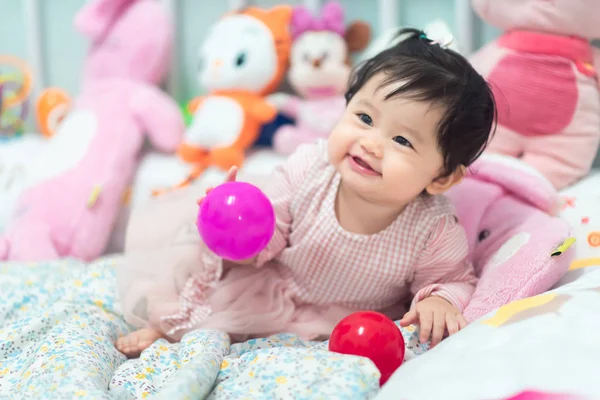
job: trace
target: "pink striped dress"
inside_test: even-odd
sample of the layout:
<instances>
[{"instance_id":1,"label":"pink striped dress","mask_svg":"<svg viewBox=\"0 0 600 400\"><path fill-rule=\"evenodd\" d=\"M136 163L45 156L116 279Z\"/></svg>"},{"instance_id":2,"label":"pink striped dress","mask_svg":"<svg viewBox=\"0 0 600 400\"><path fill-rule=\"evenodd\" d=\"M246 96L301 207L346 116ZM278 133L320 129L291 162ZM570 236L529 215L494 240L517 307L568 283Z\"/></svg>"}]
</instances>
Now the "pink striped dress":
<instances>
[{"instance_id":1,"label":"pink striped dress","mask_svg":"<svg viewBox=\"0 0 600 400\"><path fill-rule=\"evenodd\" d=\"M205 250L202 258L203 268L189 279L180 296L180 312L176 315L161 317L161 328L175 338L193 328L211 328L223 330L241 338L284 332L296 333L308 338L329 334L336 323L347 314L359 310L377 310L385 312L393 318L400 317L405 310L404 304L433 295L443 297L462 311L473 293L476 280L472 267L466 260L468 248L465 232L458 222L449 200L442 196L422 196L406 207L399 217L383 231L372 235L350 233L339 226L334 207L340 176L328 162L325 140L314 144L303 145L281 166L277 168L265 191L273 203L277 217L276 233L268 246L259 256L255 266L232 266Z\"/></svg>"}]
</instances>

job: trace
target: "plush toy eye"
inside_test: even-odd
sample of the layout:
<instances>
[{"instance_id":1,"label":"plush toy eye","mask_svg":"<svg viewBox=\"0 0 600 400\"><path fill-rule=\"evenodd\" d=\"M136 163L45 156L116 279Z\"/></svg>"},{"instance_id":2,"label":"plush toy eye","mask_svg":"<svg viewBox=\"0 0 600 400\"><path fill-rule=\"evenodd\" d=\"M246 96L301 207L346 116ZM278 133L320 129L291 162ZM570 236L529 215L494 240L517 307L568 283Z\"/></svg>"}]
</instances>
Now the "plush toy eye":
<instances>
[{"instance_id":1,"label":"plush toy eye","mask_svg":"<svg viewBox=\"0 0 600 400\"><path fill-rule=\"evenodd\" d=\"M239 67L243 66L246 62L247 56L246 51L241 51L237 56L235 62L236 66Z\"/></svg>"},{"instance_id":2,"label":"plush toy eye","mask_svg":"<svg viewBox=\"0 0 600 400\"><path fill-rule=\"evenodd\" d=\"M484 230L479 233L478 239L480 242L486 239L490 234L489 230Z\"/></svg>"}]
</instances>

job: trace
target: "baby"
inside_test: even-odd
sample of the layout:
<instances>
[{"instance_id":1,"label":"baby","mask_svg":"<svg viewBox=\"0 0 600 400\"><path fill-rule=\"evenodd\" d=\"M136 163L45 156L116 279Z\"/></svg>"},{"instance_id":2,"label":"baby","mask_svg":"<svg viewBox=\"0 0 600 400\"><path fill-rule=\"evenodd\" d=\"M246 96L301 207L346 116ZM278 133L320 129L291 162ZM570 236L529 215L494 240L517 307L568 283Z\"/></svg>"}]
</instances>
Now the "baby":
<instances>
[{"instance_id":1,"label":"baby","mask_svg":"<svg viewBox=\"0 0 600 400\"><path fill-rule=\"evenodd\" d=\"M146 326L118 340L117 348L128 356L135 356L159 338L179 339L192 329L217 329L228 332L236 341L285 331L308 339L328 336L337 322L350 313L361 310L377 310L400 320L401 325L420 324L420 342L435 346L447 334L452 335L466 325L461 313L473 293L476 280L472 266L466 260L468 249L466 237L450 203L442 194L462 179L466 169L484 150L494 125L495 107L491 90L483 79L462 56L431 41L420 30L406 29L400 32L404 39L358 67L350 80L345 113L327 140L302 146L273 174L265 190L273 204L277 218L276 231L268 246L254 259L236 263L216 257L202 244L199 258L178 296L176 314L149 310L149 321ZM233 180L237 172L233 168L226 179ZM403 306L412 300L409 311Z\"/></svg>"}]
</instances>

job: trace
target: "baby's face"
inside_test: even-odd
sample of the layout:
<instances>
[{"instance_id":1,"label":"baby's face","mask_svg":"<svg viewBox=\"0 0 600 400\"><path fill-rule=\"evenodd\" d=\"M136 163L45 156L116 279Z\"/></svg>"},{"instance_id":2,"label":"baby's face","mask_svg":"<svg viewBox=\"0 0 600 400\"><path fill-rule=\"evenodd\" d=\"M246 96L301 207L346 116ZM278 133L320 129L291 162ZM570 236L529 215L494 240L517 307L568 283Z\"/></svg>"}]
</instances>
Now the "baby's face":
<instances>
[{"instance_id":1,"label":"baby's face","mask_svg":"<svg viewBox=\"0 0 600 400\"><path fill-rule=\"evenodd\" d=\"M394 90L398 84L378 88L385 76L381 74L369 80L351 100L343 116L331 133L329 140L329 160L339 171L346 187L355 191L367 200L386 206L402 206L411 201L430 186L443 170L443 159L437 143L437 128L442 114L442 110L427 103L407 99L400 96L385 100L386 95Z\"/></svg>"}]
</instances>

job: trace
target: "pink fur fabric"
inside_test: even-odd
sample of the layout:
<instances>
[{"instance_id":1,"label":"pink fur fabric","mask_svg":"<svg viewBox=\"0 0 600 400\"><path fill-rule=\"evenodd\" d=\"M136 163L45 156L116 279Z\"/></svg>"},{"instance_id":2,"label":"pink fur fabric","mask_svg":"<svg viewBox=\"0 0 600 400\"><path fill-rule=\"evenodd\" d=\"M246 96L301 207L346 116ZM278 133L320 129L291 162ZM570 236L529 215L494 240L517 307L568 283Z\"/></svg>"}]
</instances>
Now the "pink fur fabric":
<instances>
[{"instance_id":1,"label":"pink fur fabric","mask_svg":"<svg viewBox=\"0 0 600 400\"><path fill-rule=\"evenodd\" d=\"M541 172L558 189L565 188L586 175L589 171L597 152L600 141L600 92L598 83L599 51L589 42L600 37L600 8L585 0L473 0L473 6L483 20L505 31L503 35L471 56L470 61L491 84L498 107L498 130L487 151L518 157Z\"/></svg>"},{"instance_id":2,"label":"pink fur fabric","mask_svg":"<svg viewBox=\"0 0 600 400\"><path fill-rule=\"evenodd\" d=\"M470 322L512 301L540 294L550 289L567 270L574 256L574 247L554 257L553 252L563 241L572 235L569 223L553 215L558 211L559 196L549 181L532 168L517 159L501 155L486 155L476 162L463 182L450 190L448 194L457 208L458 216L467 233L470 257L480 278L471 302L464 311L465 318Z\"/></svg>"},{"instance_id":3,"label":"pink fur fabric","mask_svg":"<svg viewBox=\"0 0 600 400\"><path fill-rule=\"evenodd\" d=\"M96 0L85 5L76 17L75 26L91 40L91 48L85 63L82 87L72 110L49 142L44 155L32 161L33 173L19 199L8 227L0 242L0 260L35 261L69 257L91 260L101 255L106 245L122 204L123 196L137 166L138 156L146 138L157 148L166 152L174 152L181 140L184 130L184 123L178 105L155 86L166 75L173 37L173 29L168 16L159 3L152 0Z\"/></svg>"}]
</instances>

